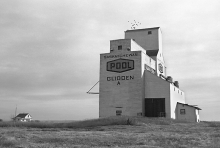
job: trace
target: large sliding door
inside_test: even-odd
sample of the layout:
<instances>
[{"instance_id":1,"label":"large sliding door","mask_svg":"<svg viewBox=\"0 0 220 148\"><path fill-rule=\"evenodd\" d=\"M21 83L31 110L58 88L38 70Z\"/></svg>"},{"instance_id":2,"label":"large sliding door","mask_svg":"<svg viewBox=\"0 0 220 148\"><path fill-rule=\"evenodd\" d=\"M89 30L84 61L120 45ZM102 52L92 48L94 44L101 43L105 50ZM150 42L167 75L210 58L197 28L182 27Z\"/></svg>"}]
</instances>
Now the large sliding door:
<instances>
[{"instance_id":1,"label":"large sliding door","mask_svg":"<svg viewBox=\"0 0 220 148\"><path fill-rule=\"evenodd\" d=\"M148 117L165 117L165 98L146 98L145 101L145 116Z\"/></svg>"}]
</instances>

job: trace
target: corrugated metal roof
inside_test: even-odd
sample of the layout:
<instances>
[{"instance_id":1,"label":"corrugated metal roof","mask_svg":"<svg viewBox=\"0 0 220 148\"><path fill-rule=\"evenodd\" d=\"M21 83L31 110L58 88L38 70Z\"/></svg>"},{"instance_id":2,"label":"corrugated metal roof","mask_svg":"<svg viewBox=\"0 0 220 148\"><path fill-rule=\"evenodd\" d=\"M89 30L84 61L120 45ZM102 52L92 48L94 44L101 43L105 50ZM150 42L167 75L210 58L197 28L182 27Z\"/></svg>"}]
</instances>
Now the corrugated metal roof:
<instances>
[{"instance_id":1,"label":"corrugated metal roof","mask_svg":"<svg viewBox=\"0 0 220 148\"><path fill-rule=\"evenodd\" d=\"M130 32L137 31L150 30L155 29L159 29L161 27L153 27L151 28L147 28L139 29L127 30L124 32Z\"/></svg>"},{"instance_id":2,"label":"corrugated metal roof","mask_svg":"<svg viewBox=\"0 0 220 148\"><path fill-rule=\"evenodd\" d=\"M176 103L184 105L191 107L198 109L199 110L203 110L198 107L186 104L185 104L178 102Z\"/></svg>"}]
</instances>

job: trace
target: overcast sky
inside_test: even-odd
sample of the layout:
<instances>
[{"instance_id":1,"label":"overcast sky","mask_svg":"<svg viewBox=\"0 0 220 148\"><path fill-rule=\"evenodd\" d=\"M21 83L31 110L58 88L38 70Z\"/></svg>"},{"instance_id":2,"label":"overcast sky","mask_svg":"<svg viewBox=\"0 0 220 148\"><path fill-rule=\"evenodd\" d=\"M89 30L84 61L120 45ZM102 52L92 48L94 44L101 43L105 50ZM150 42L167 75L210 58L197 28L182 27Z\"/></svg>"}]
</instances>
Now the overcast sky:
<instances>
[{"instance_id":1,"label":"overcast sky","mask_svg":"<svg viewBox=\"0 0 220 148\"><path fill-rule=\"evenodd\" d=\"M186 101L188 104L197 105L202 109L200 116L201 120L216 120L220 121L220 59L219 61L220 53L220 0L214 0L145 0L35 0L0 0L0 119L9 120L15 113L15 109L17 104L17 113L27 112L31 114L35 120L80 120L98 117L98 95L89 95L85 93L99 80L99 54L109 52L110 40L119 39L124 38L124 31L130 29L131 25L128 21L138 21L142 24L137 28L161 27L163 38L163 53L167 68L167 73L172 76L175 80L179 81L180 87L186 93ZM93 90L98 92L98 86Z\"/></svg>"}]
</instances>

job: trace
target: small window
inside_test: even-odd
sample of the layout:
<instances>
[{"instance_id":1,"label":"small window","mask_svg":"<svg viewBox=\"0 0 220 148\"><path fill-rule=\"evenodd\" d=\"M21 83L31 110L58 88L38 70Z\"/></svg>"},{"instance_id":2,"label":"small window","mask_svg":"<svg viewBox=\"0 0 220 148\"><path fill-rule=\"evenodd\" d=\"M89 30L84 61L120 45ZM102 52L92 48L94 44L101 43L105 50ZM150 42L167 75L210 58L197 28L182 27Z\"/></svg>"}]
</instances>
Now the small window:
<instances>
[{"instance_id":1,"label":"small window","mask_svg":"<svg viewBox=\"0 0 220 148\"><path fill-rule=\"evenodd\" d=\"M118 50L122 50L122 45L120 45L119 47L118 45Z\"/></svg>"},{"instance_id":2,"label":"small window","mask_svg":"<svg viewBox=\"0 0 220 148\"><path fill-rule=\"evenodd\" d=\"M116 110L116 116L121 116L122 112L121 110Z\"/></svg>"},{"instance_id":3,"label":"small window","mask_svg":"<svg viewBox=\"0 0 220 148\"><path fill-rule=\"evenodd\" d=\"M180 114L182 115L186 114L185 109L180 109Z\"/></svg>"},{"instance_id":4,"label":"small window","mask_svg":"<svg viewBox=\"0 0 220 148\"><path fill-rule=\"evenodd\" d=\"M152 32L152 31L148 31L148 35L153 33Z\"/></svg>"}]
</instances>

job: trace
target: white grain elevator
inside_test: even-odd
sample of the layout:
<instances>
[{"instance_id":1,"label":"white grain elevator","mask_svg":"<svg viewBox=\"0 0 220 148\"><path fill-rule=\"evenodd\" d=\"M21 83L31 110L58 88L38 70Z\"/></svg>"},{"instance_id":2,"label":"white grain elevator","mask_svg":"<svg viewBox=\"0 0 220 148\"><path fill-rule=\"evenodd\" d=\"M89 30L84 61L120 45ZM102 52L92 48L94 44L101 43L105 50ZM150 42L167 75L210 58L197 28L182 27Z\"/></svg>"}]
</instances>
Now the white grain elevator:
<instances>
[{"instance_id":1,"label":"white grain elevator","mask_svg":"<svg viewBox=\"0 0 220 148\"><path fill-rule=\"evenodd\" d=\"M195 122L199 122L199 112L200 108L186 104L184 92L179 87L178 81L173 81L171 76L167 76L165 62L163 57L162 42L162 35L160 27L153 27L155 28L150 28L130 30L125 31L125 39L110 40L110 52L101 54L100 55L99 101L99 117L120 116L124 115L129 116L159 117L187 120Z\"/></svg>"}]
</instances>

